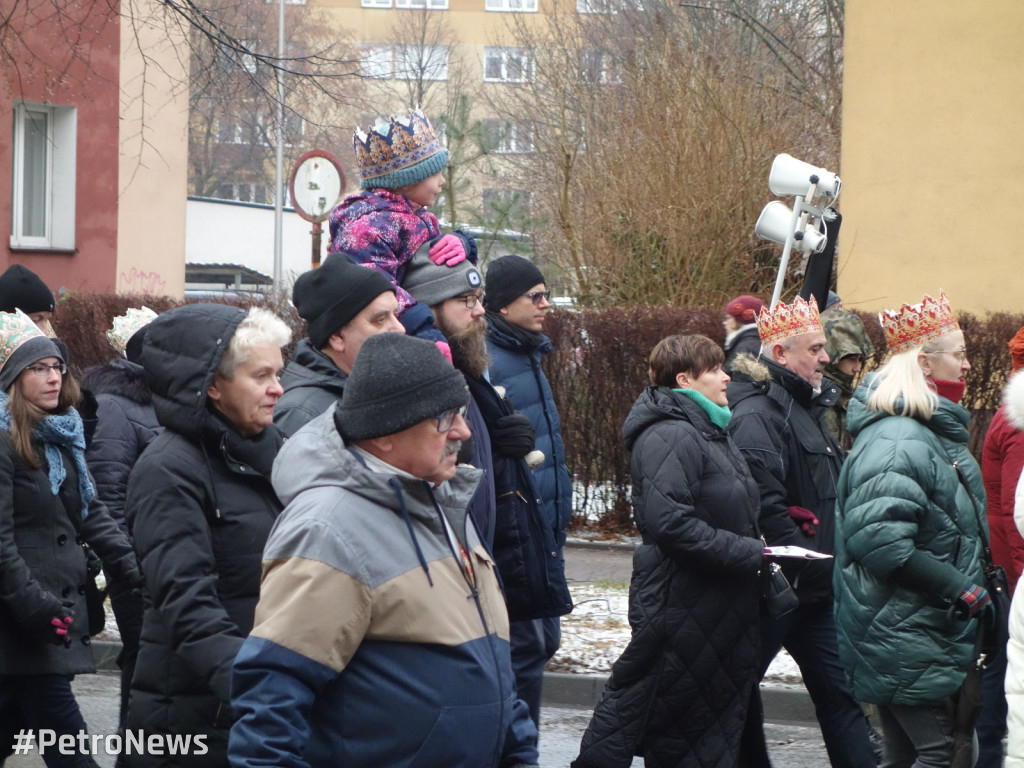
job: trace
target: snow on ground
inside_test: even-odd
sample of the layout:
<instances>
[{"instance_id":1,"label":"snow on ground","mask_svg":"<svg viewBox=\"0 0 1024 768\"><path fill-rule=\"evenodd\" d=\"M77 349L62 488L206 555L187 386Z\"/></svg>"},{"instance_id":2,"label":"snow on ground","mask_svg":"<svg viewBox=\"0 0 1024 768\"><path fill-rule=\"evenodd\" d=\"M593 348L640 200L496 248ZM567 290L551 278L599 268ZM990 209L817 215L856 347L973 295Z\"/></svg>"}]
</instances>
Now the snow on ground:
<instances>
[{"instance_id":1,"label":"snow on ground","mask_svg":"<svg viewBox=\"0 0 1024 768\"><path fill-rule=\"evenodd\" d=\"M628 619L628 583L599 582L570 584L570 588L576 608L561 619L562 636L560 649L547 666L547 671L578 674L609 674L612 665L622 652L631 637ZM798 667L784 650L778 654L765 675L764 683L774 685L802 685L802 680Z\"/></svg>"}]
</instances>

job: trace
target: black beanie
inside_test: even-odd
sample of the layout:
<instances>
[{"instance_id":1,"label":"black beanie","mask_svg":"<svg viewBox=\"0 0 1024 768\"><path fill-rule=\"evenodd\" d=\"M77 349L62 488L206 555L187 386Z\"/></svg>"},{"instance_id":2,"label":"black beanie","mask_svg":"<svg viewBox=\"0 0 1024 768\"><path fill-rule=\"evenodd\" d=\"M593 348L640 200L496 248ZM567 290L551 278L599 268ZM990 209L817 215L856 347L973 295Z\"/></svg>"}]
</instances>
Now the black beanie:
<instances>
[{"instance_id":1,"label":"black beanie","mask_svg":"<svg viewBox=\"0 0 1024 768\"><path fill-rule=\"evenodd\" d=\"M335 421L341 435L347 440L363 440L397 433L446 411L468 405L469 395L463 375L452 366L432 341L396 333L385 333L372 336L363 343L345 385L344 392L335 414Z\"/></svg>"},{"instance_id":2,"label":"black beanie","mask_svg":"<svg viewBox=\"0 0 1024 768\"><path fill-rule=\"evenodd\" d=\"M510 304L533 287L546 282L540 270L528 259L514 254L510 254L497 259L490 264L486 273L484 305L486 309L495 312Z\"/></svg>"},{"instance_id":3,"label":"black beanie","mask_svg":"<svg viewBox=\"0 0 1024 768\"><path fill-rule=\"evenodd\" d=\"M13 264L0 277L0 311L11 313L20 308L26 314L48 311L54 311L55 305L53 294L40 277L20 264Z\"/></svg>"},{"instance_id":4,"label":"black beanie","mask_svg":"<svg viewBox=\"0 0 1024 768\"><path fill-rule=\"evenodd\" d=\"M320 349L327 345L329 337L344 326L384 292L396 290L387 277L373 268L361 266L351 262L343 252L330 255L321 266L303 274L296 281L293 288L293 302L299 315L308 322L307 334L314 347Z\"/></svg>"}]
</instances>

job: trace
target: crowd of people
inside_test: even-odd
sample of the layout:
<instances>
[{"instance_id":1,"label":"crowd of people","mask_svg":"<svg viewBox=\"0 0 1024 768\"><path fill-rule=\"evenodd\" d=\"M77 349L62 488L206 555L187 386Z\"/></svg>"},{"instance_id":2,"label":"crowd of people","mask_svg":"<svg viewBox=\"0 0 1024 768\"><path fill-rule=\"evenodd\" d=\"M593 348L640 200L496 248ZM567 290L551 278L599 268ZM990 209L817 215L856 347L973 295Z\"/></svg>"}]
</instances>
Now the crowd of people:
<instances>
[{"instance_id":1,"label":"crowd of people","mask_svg":"<svg viewBox=\"0 0 1024 768\"><path fill-rule=\"evenodd\" d=\"M289 326L267 309L191 303L159 314L140 306L111 321L112 361L84 371L82 388L68 369L73 353L52 332L53 293L36 275L15 264L0 279L0 766L21 728L75 736L86 728L70 684L74 675L93 670L89 639L103 628L101 568L122 639L120 731L202 739L203 754L122 753L123 766L388 766L530 768L537 766L543 670L560 644L560 617L572 610L562 551L572 510L572 488L557 409L541 364L552 345L542 331L551 293L538 266L516 254L496 258L481 273L471 235L443 232L430 209L443 188L447 154L425 115L415 110L353 137L362 191L345 199L330 217L332 247L323 265L297 278L291 299L307 330L286 363ZM831 765L852 768L989 768L1002 764L1008 723L1007 765L1024 765L1024 599L1006 617L989 591L992 565L1005 567L1012 590L1024 568L1024 344L1024 329L1009 342L1014 372L988 434L981 465L970 455L964 394L969 344L945 293L879 315L889 354L882 366L858 381L874 350L861 319L819 284L787 304L739 295L724 308L725 347L702 335L670 335L649 352L649 379L621 428L631 453L632 505L639 537L629 598L631 640L616 663L584 736L573 768L625 768L639 755L647 766L770 767L758 682L782 647L795 659L812 700ZM96 766L93 754L48 750L47 766Z\"/></svg>"}]
</instances>

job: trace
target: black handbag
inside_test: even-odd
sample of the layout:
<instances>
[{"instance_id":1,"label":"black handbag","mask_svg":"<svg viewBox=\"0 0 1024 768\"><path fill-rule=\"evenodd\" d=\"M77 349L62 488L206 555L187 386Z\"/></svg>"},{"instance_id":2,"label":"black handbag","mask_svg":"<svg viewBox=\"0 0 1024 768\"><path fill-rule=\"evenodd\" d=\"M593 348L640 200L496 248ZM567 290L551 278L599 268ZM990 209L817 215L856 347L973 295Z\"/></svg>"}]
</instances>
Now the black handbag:
<instances>
[{"instance_id":1,"label":"black handbag","mask_svg":"<svg viewBox=\"0 0 1024 768\"><path fill-rule=\"evenodd\" d=\"M993 612L987 619L982 621L982 639L981 650L984 657L983 665L987 665L989 660L1005 650L1009 637L1009 620L1011 599L1007 576L1003 567L993 562L984 522L973 494L958 463L954 460L953 465L960 482L968 493L977 518L979 535L982 545L982 557L985 588L992 602Z\"/></svg>"},{"instance_id":2,"label":"black handbag","mask_svg":"<svg viewBox=\"0 0 1024 768\"><path fill-rule=\"evenodd\" d=\"M763 566L760 573L761 581L761 614L774 619L782 618L797 608L799 604L799 598L778 563L770 562Z\"/></svg>"}]
</instances>

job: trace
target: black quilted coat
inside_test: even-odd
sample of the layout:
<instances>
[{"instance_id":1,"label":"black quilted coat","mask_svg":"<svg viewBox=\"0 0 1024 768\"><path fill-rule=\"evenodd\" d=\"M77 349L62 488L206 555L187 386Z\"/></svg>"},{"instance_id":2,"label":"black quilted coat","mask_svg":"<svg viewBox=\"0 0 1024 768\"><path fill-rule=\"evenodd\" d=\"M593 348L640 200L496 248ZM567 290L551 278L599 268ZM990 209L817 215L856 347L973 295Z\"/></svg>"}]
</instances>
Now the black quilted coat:
<instances>
[{"instance_id":1,"label":"black quilted coat","mask_svg":"<svg viewBox=\"0 0 1024 768\"><path fill-rule=\"evenodd\" d=\"M632 454L633 509L642 542L635 555L629 607L632 640L617 662L588 728L573 768L613 768L629 766L634 755L643 755L646 768L669 766L720 767L735 766L748 702L758 678L759 636L759 595L757 574L762 561L762 545L757 532L758 492L744 460L724 431L713 425L703 409L685 395L661 387L645 389L633 407L622 430Z\"/></svg>"}]
</instances>

